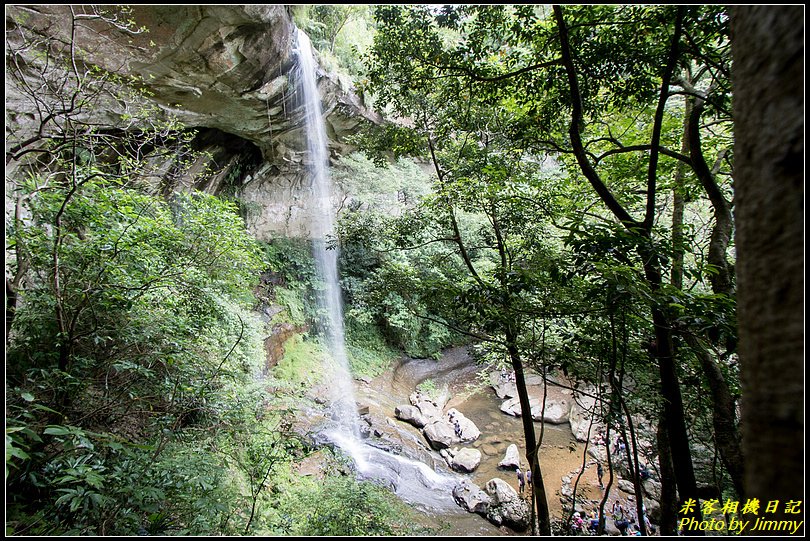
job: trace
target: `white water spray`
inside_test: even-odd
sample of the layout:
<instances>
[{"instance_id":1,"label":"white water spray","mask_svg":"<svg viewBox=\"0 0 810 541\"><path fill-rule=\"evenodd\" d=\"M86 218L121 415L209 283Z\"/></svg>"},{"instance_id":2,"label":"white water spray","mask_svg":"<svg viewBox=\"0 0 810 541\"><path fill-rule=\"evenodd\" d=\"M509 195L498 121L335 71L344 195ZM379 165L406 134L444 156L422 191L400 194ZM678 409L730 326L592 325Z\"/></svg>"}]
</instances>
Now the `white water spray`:
<instances>
[{"instance_id":1,"label":"white water spray","mask_svg":"<svg viewBox=\"0 0 810 541\"><path fill-rule=\"evenodd\" d=\"M311 165L310 172L312 183L312 232L313 252L318 276L322 283L322 288L318 295L319 321L325 335L326 343L334 365L327 368L326 373L332 376L330 384L334 414L341 430L341 445L352 457L361 471L367 466L360 439L359 422L345 344L342 301L337 269L338 249L336 245L330 249L327 245L329 239L334 237L334 211L331 200L332 182L328 167L328 149L320 95L318 91L314 58L310 41L307 35L299 29L297 33L298 53L302 91L304 100L306 135Z\"/></svg>"},{"instance_id":2,"label":"white water spray","mask_svg":"<svg viewBox=\"0 0 810 541\"><path fill-rule=\"evenodd\" d=\"M323 285L318 300L320 319L331 358L324 361L331 392L333 415L338 422L338 429L323 434L327 439L341 448L351 457L363 478L381 480L389 484L403 499L433 510L440 509L459 511L452 497L452 489L460 479L454 474L440 474L426 464L367 445L361 439L353 385L346 353L342 303L337 270L338 246L328 249L327 242L334 234L334 211L331 199L332 183L328 167L328 147L312 49L308 36L299 29L297 39L301 87L304 99L306 135L311 164L312 202L311 236L317 273Z\"/></svg>"}]
</instances>

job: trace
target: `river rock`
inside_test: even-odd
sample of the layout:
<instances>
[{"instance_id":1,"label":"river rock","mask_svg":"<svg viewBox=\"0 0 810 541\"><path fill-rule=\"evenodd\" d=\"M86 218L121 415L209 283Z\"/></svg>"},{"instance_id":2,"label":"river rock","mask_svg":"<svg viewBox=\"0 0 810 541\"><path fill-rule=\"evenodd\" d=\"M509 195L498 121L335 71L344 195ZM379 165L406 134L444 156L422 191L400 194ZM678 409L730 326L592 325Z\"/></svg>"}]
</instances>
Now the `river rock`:
<instances>
[{"instance_id":1,"label":"river rock","mask_svg":"<svg viewBox=\"0 0 810 541\"><path fill-rule=\"evenodd\" d=\"M475 484L467 480L464 480L453 488L453 497L457 504L469 512L486 515L490 505L491 499L487 493L483 491Z\"/></svg>"},{"instance_id":2,"label":"river rock","mask_svg":"<svg viewBox=\"0 0 810 541\"><path fill-rule=\"evenodd\" d=\"M460 412L454 408L452 408L447 411L448 419L452 418L454 421L458 421L461 430L460 439L462 441L474 441L480 437L481 433L475 423L469 419ZM455 427L453 423L453 428L455 432Z\"/></svg>"},{"instance_id":3,"label":"river rock","mask_svg":"<svg viewBox=\"0 0 810 541\"><path fill-rule=\"evenodd\" d=\"M615 524L615 520L611 516L607 516L605 523L605 534L612 536L620 536L621 533Z\"/></svg>"},{"instance_id":4,"label":"river rock","mask_svg":"<svg viewBox=\"0 0 810 541\"><path fill-rule=\"evenodd\" d=\"M642 486L644 494L650 499L659 500L661 499L661 483L652 479L648 479L642 482Z\"/></svg>"},{"instance_id":5,"label":"river rock","mask_svg":"<svg viewBox=\"0 0 810 541\"><path fill-rule=\"evenodd\" d=\"M455 433L454 427L448 422L443 420L439 420L431 423L425 426L423 433L433 449L438 451L449 447L453 444L459 441Z\"/></svg>"},{"instance_id":6,"label":"river rock","mask_svg":"<svg viewBox=\"0 0 810 541\"><path fill-rule=\"evenodd\" d=\"M524 379L526 386L544 386L543 378L541 375L526 373Z\"/></svg>"},{"instance_id":7,"label":"river rock","mask_svg":"<svg viewBox=\"0 0 810 541\"><path fill-rule=\"evenodd\" d=\"M485 443L480 446L480 449L484 455L491 456L496 456L498 453L497 449L494 445L487 443Z\"/></svg>"},{"instance_id":8,"label":"river rock","mask_svg":"<svg viewBox=\"0 0 810 541\"><path fill-rule=\"evenodd\" d=\"M588 454L604 465L607 464L607 455L605 446L601 445L597 445L593 444L588 446Z\"/></svg>"},{"instance_id":9,"label":"river rock","mask_svg":"<svg viewBox=\"0 0 810 541\"><path fill-rule=\"evenodd\" d=\"M629 494L635 494L635 489L633 483L628 480L622 479L618 479L618 489Z\"/></svg>"},{"instance_id":10,"label":"river rock","mask_svg":"<svg viewBox=\"0 0 810 541\"><path fill-rule=\"evenodd\" d=\"M546 399L545 411L543 411L542 401L538 400L536 405L530 402L533 420L538 421L542 419L546 422L553 424L562 424L568 422L569 418L570 406L568 402L564 400Z\"/></svg>"},{"instance_id":11,"label":"river rock","mask_svg":"<svg viewBox=\"0 0 810 541\"><path fill-rule=\"evenodd\" d=\"M416 405L422 414L428 422L438 419L442 418L442 411L440 407L435 402L428 400L424 400L419 401Z\"/></svg>"},{"instance_id":12,"label":"river rock","mask_svg":"<svg viewBox=\"0 0 810 541\"><path fill-rule=\"evenodd\" d=\"M590 412L594 408L596 401L595 397L583 395L582 393L575 393L568 417L572 433L578 441L583 442L588 439L589 429L592 437L595 437L599 430L603 430L602 424L594 423L592 427ZM590 394L596 394L596 389L592 387L584 389Z\"/></svg>"},{"instance_id":13,"label":"river rock","mask_svg":"<svg viewBox=\"0 0 810 541\"><path fill-rule=\"evenodd\" d=\"M499 478L493 478L485 484L484 491L490 496L491 500L486 516L492 523L499 526L503 524L518 531L523 531L528 527L529 517L529 508L527 504L517 493L514 488L505 481Z\"/></svg>"},{"instance_id":14,"label":"river rock","mask_svg":"<svg viewBox=\"0 0 810 541\"><path fill-rule=\"evenodd\" d=\"M545 413L543 409L542 399L532 397L529 401L533 420L538 421L542 419L552 424L562 424L568 422L569 414L569 405L567 401L550 398L546 400ZM522 416L522 409L518 398L516 397L503 402L500 408L504 413L518 417Z\"/></svg>"},{"instance_id":15,"label":"river rock","mask_svg":"<svg viewBox=\"0 0 810 541\"><path fill-rule=\"evenodd\" d=\"M507 414L518 417L521 415L521 408L518 397L514 397L503 402L500 407L501 411Z\"/></svg>"},{"instance_id":16,"label":"river rock","mask_svg":"<svg viewBox=\"0 0 810 541\"><path fill-rule=\"evenodd\" d=\"M658 523L661 518L661 507L659 501L655 499L650 498L645 500L645 504L646 510L651 522Z\"/></svg>"},{"instance_id":17,"label":"river rock","mask_svg":"<svg viewBox=\"0 0 810 541\"><path fill-rule=\"evenodd\" d=\"M493 478L485 484L484 491L491 497L493 505L499 505L503 503L507 503L519 498L517 491L507 482L505 480L498 478Z\"/></svg>"},{"instance_id":18,"label":"river rock","mask_svg":"<svg viewBox=\"0 0 810 541\"><path fill-rule=\"evenodd\" d=\"M449 464L451 468L457 471L471 473L479 466L482 457L481 452L476 449L468 448L463 448L452 456Z\"/></svg>"},{"instance_id":19,"label":"river rock","mask_svg":"<svg viewBox=\"0 0 810 541\"><path fill-rule=\"evenodd\" d=\"M490 383L498 397L502 399L509 398L517 396L517 391L515 382L510 379L508 373L504 371L492 371L490 374Z\"/></svg>"},{"instance_id":20,"label":"river rock","mask_svg":"<svg viewBox=\"0 0 810 541\"><path fill-rule=\"evenodd\" d=\"M507 449L505 455L504 459L499 462L498 467L513 470L520 467L520 459L519 452L518 448L516 444L510 444Z\"/></svg>"},{"instance_id":21,"label":"river rock","mask_svg":"<svg viewBox=\"0 0 810 541\"><path fill-rule=\"evenodd\" d=\"M424 416L418 408L412 405L400 405L395 408L395 416L401 420L409 423L418 428L423 428L428 423Z\"/></svg>"}]
</instances>

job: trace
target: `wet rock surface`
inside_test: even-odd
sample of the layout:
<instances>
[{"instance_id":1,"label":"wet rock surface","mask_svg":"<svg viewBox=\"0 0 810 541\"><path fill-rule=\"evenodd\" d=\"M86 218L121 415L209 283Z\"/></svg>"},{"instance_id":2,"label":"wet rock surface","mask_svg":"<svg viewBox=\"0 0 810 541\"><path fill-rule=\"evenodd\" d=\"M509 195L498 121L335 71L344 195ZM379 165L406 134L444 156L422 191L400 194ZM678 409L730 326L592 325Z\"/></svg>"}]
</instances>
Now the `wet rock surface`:
<instances>
[{"instance_id":1,"label":"wet rock surface","mask_svg":"<svg viewBox=\"0 0 810 541\"><path fill-rule=\"evenodd\" d=\"M450 524L442 535L512 535L521 528L520 508L526 505L527 494L519 495L517 478L513 468L507 470L497 467L509 446L515 444L521 464L525 463L521 419L503 413L498 409L502 402L491 388L481 389L476 376L479 369L460 349L449 351L441 362L424 359L406 359L390 370L370 382L357 382L358 401L370 406L371 427L382 432L382 437L368 439L383 442L404 457L419 459L433 471L455 476L455 482L446 488L439 506L422 506L426 512L435 516L436 521ZM555 425L547 423L543 432L540 461L552 517L558 518L570 509L576 473L582 464L583 444L577 442L566 423ZM397 406L413 405L415 387L429 377L434 383L441 396L431 397L429 410L439 411L449 420L449 410L454 409L472 422L480 431L480 436L472 442L454 442L440 452L433 449L419 428L409 422L394 418ZM592 452L604 457L604 447L590 443L586 467L577 489L577 509L587 513L597 507L603 493L598 484ZM485 489L487 483L496 478L510 487L522 504L511 500L499 510L489 511L493 498ZM472 473L454 472L448 457L468 448L480 451L480 463ZM618 490L617 483L619 476L617 472L607 507L619 499L627 509L632 506L631 495ZM399 493L414 489L413 485L399 483ZM654 520L656 504L647 502L648 512ZM561 395L571 401L571 391L561 388ZM537 376L529 375L535 385L543 381ZM535 422L535 429L540 436L540 422ZM506 501L505 491L501 489L501 495ZM426 399L423 395L416 403Z\"/></svg>"},{"instance_id":2,"label":"wet rock surface","mask_svg":"<svg viewBox=\"0 0 810 541\"><path fill-rule=\"evenodd\" d=\"M485 485L484 490L490 497L491 501L486 514L487 519L497 525L503 524L519 531L525 530L529 524L529 508L527 504L509 483L499 478L494 478Z\"/></svg>"}]
</instances>

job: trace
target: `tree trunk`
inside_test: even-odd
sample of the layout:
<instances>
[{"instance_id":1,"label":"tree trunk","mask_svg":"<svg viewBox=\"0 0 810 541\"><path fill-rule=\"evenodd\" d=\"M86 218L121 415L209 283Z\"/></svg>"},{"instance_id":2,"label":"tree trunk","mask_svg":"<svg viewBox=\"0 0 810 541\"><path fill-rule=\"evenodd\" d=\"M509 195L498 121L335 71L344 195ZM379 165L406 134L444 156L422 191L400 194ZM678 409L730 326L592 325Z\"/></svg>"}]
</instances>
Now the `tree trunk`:
<instances>
[{"instance_id":1,"label":"tree trunk","mask_svg":"<svg viewBox=\"0 0 810 541\"><path fill-rule=\"evenodd\" d=\"M786 502L804 500L804 360L803 281L804 111L804 6L738 6L731 7L735 136L735 166L739 348L742 385L742 419L746 494L763 502L779 500L778 512L767 517L772 520L803 518L804 507L799 508L802 514L784 514Z\"/></svg>"},{"instance_id":2,"label":"tree trunk","mask_svg":"<svg viewBox=\"0 0 810 541\"><path fill-rule=\"evenodd\" d=\"M521 416L526 444L526 458L532 470L532 484L533 494L537 507L538 535L551 535L551 529L548 505L538 454L539 450L535 434L528 393L525 382L521 357L515 345L516 333L511 329L506 329L507 349L515 375L515 381L521 408Z\"/></svg>"},{"instance_id":3,"label":"tree trunk","mask_svg":"<svg viewBox=\"0 0 810 541\"><path fill-rule=\"evenodd\" d=\"M708 382L712 401L712 418L716 444L724 464L731 478L738 496L741 500L745 496L743 479L744 473L743 457L739 432L736 421L736 404L718 364L705 345L695 336L685 332L683 336L697 357Z\"/></svg>"},{"instance_id":4,"label":"tree trunk","mask_svg":"<svg viewBox=\"0 0 810 541\"><path fill-rule=\"evenodd\" d=\"M659 418L657 433L657 447L659 458L659 468L661 487L661 497L660 501L661 513L659 526L661 535L676 535L677 531L676 527L677 523L677 497L674 479L675 479L674 469L672 464L671 449L669 442L663 414Z\"/></svg>"},{"instance_id":5,"label":"tree trunk","mask_svg":"<svg viewBox=\"0 0 810 541\"><path fill-rule=\"evenodd\" d=\"M674 349L672 337L672 324L661 309L656 306L651 307L656 340L654 354L658 363L661 382L661 393L663 400L663 414L671 451L672 464L680 503L690 499L698 500L697 486L692 461L679 381L675 364ZM653 262L655 257L655 253L640 253L644 264L646 278L653 292L661 287L661 274L659 269ZM694 511L688 515L698 521L703 520L696 505ZM702 535L701 531L694 531L692 535Z\"/></svg>"}]
</instances>

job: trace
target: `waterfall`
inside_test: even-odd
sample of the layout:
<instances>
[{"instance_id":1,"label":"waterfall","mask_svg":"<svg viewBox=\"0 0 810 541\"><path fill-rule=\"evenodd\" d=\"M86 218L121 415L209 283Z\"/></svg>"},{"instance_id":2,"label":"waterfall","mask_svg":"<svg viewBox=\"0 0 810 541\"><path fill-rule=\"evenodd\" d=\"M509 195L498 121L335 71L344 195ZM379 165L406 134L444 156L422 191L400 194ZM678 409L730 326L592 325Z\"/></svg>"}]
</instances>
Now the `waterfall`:
<instances>
[{"instance_id":1,"label":"waterfall","mask_svg":"<svg viewBox=\"0 0 810 541\"><path fill-rule=\"evenodd\" d=\"M334 238L334 211L331 200L333 188L328 163L328 147L320 96L317 86L315 61L310 41L307 35L299 29L297 35L301 87L304 103L306 135L310 161L310 172L312 184L312 203L311 234L317 274L322 284L318 296L319 321L331 359L325 359L325 372L330 378L333 414L339 425L341 446L350 454L361 470L365 467L353 386L346 350L342 301L337 268L338 246L328 247L329 238Z\"/></svg>"},{"instance_id":2,"label":"waterfall","mask_svg":"<svg viewBox=\"0 0 810 541\"><path fill-rule=\"evenodd\" d=\"M322 436L345 451L354 461L361 478L378 480L389 486L405 500L432 510L442 508L451 512L460 512L452 496L452 489L459 480L455 474L441 474L422 462L393 454L366 444L361 439L353 385L346 351L342 302L337 270L338 246L328 247L329 239L334 237L334 209L331 201L332 183L328 166L328 151L325 127L316 78L316 70L311 44L307 35L299 29L297 33L297 51L300 69L300 80L304 103L306 134L309 154L312 185L311 237L317 273L322 285L318 296L319 324L323 331L331 359L325 359L324 371L331 387L333 417L338 423L338 429L323 432Z\"/></svg>"}]
</instances>

